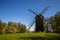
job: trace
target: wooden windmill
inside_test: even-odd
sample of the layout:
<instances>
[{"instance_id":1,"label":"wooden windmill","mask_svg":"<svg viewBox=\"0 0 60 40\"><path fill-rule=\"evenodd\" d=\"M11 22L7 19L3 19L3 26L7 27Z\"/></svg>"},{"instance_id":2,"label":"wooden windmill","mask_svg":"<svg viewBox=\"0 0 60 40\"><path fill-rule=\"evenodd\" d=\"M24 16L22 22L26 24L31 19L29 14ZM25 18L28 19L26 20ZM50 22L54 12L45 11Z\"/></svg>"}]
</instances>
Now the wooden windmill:
<instances>
[{"instance_id":1,"label":"wooden windmill","mask_svg":"<svg viewBox=\"0 0 60 40\"><path fill-rule=\"evenodd\" d=\"M27 10L31 12L32 12L35 16L36 14L35 19L30 25L28 29L29 30L35 22L35 32L39 32L39 31L43 32L44 30L44 21L43 23L44 18L43 14L49 7L48 5L42 12L38 14L30 9Z\"/></svg>"}]
</instances>

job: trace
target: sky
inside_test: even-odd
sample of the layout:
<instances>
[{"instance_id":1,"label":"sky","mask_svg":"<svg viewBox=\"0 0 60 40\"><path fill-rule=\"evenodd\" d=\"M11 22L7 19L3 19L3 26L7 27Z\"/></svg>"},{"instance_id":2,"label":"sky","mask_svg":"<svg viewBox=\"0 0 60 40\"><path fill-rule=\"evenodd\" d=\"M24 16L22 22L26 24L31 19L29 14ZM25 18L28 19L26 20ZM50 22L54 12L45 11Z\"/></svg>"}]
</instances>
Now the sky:
<instances>
[{"instance_id":1,"label":"sky","mask_svg":"<svg viewBox=\"0 0 60 40\"><path fill-rule=\"evenodd\" d=\"M59 12L60 10L60 0L0 0L0 18L2 21L7 23L7 22L11 21L15 22L19 22L26 25L28 28L29 25L35 17L37 15L35 15L29 11L28 10L28 9L32 9L33 11L38 12L37 14L42 12L43 9L47 6L49 6L48 10L45 11L43 15L45 18L52 16L54 16L58 10ZM32 27L31 29L32 31L34 27Z\"/></svg>"}]
</instances>

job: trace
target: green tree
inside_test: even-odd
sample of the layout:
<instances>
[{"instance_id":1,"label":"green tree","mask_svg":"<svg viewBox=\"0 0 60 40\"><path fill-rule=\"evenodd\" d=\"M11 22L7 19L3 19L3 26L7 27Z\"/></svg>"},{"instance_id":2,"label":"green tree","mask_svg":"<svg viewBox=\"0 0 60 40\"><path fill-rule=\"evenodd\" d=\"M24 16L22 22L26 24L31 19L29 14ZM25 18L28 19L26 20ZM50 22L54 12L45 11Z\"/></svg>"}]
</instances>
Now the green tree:
<instances>
[{"instance_id":1,"label":"green tree","mask_svg":"<svg viewBox=\"0 0 60 40\"><path fill-rule=\"evenodd\" d=\"M22 33L27 32L26 26L22 24L21 23L20 32Z\"/></svg>"},{"instance_id":2,"label":"green tree","mask_svg":"<svg viewBox=\"0 0 60 40\"><path fill-rule=\"evenodd\" d=\"M5 31L6 23L5 23L0 20L0 33L6 32Z\"/></svg>"},{"instance_id":3,"label":"green tree","mask_svg":"<svg viewBox=\"0 0 60 40\"><path fill-rule=\"evenodd\" d=\"M16 27L16 23L14 22L8 22L8 26L6 28L6 33L16 33L17 31Z\"/></svg>"},{"instance_id":4,"label":"green tree","mask_svg":"<svg viewBox=\"0 0 60 40\"><path fill-rule=\"evenodd\" d=\"M20 30L21 26L20 22L15 24L18 26L16 26L18 34L20 31L22 30Z\"/></svg>"},{"instance_id":5,"label":"green tree","mask_svg":"<svg viewBox=\"0 0 60 40\"><path fill-rule=\"evenodd\" d=\"M53 33L56 29L55 22L55 17L53 16L52 15L49 19L49 23L51 24L53 31Z\"/></svg>"},{"instance_id":6,"label":"green tree","mask_svg":"<svg viewBox=\"0 0 60 40\"><path fill-rule=\"evenodd\" d=\"M57 12L55 16L56 26L56 32L59 32L60 34L60 12Z\"/></svg>"}]
</instances>

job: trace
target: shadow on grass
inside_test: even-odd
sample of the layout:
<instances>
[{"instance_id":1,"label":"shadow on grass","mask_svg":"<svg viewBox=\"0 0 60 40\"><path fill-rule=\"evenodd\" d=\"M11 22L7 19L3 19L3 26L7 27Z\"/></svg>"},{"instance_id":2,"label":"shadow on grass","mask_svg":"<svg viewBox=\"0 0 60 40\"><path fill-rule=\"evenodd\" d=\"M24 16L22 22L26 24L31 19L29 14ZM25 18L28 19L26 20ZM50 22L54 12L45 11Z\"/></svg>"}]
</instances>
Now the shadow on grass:
<instances>
[{"instance_id":1,"label":"shadow on grass","mask_svg":"<svg viewBox=\"0 0 60 40\"><path fill-rule=\"evenodd\" d=\"M38 37L22 37L18 39L22 40L20 39L25 40L60 40L60 37L51 37L53 36L49 37L40 37L36 36Z\"/></svg>"},{"instance_id":2,"label":"shadow on grass","mask_svg":"<svg viewBox=\"0 0 60 40\"><path fill-rule=\"evenodd\" d=\"M40 37L25 37L23 38L24 37L18 39L27 40L44 40L44 38Z\"/></svg>"}]
</instances>

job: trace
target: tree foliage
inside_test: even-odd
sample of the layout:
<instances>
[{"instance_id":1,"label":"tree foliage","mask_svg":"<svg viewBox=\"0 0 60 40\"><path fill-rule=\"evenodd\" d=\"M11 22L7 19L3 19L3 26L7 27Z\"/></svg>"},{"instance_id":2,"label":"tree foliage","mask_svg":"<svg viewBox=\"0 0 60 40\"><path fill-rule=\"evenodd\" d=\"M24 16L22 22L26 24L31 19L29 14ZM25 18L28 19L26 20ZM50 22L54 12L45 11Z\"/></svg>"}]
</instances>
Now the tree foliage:
<instances>
[{"instance_id":1,"label":"tree foliage","mask_svg":"<svg viewBox=\"0 0 60 40\"><path fill-rule=\"evenodd\" d=\"M60 33L60 12L57 12L55 16L56 28L57 30L56 31Z\"/></svg>"},{"instance_id":2,"label":"tree foliage","mask_svg":"<svg viewBox=\"0 0 60 40\"><path fill-rule=\"evenodd\" d=\"M0 20L0 33L19 33L26 32L26 26L23 24L12 22L5 23Z\"/></svg>"},{"instance_id":3,"label":"tree foliage","mask_svg":"<svg viewBox=\"0 0 60 40\"><path fill-rule=\"evenodd\" d=\"M3 33L6 26L6 23L5 23L0 20L0 33Z\"/></svg>"},{"instance_id":4,"label":"tree foliage","mask_svg":"<svg viewBox=\"0 0 60 40\"><path fill-rule=\"evenodd\" d=\"M57 12L55 15L50 17L49 19L49 23L50 23L53 30L53 32L60 32L60 12Z\"/></svg>"}]
</instances>

